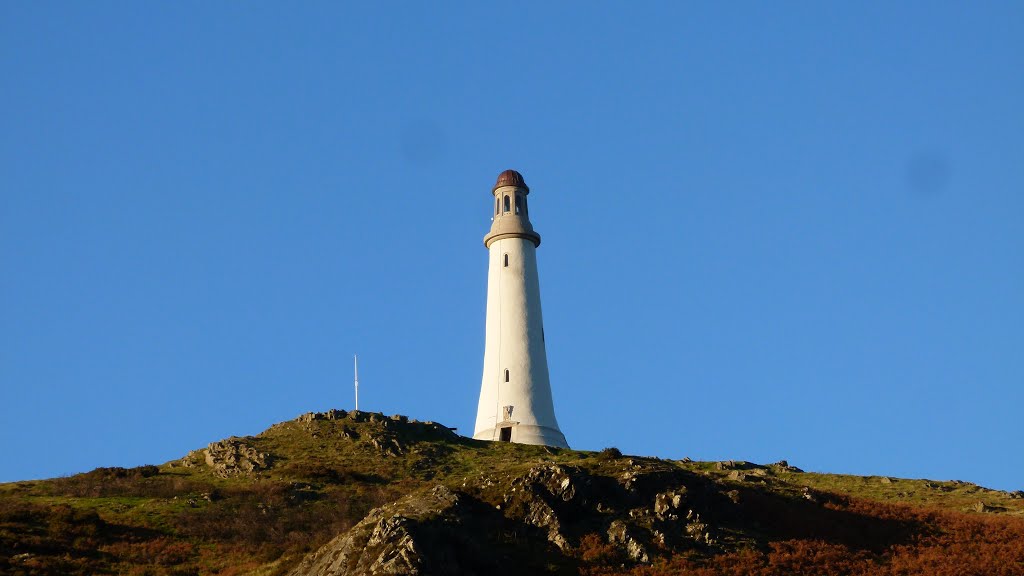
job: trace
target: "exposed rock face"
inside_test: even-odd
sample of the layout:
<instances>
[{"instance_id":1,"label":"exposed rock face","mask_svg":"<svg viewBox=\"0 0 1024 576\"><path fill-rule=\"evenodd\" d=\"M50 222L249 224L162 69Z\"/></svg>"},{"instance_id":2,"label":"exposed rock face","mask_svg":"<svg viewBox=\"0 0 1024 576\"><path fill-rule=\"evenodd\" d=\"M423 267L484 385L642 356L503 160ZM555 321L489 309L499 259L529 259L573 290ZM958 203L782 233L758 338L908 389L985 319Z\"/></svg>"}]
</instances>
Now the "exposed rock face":
<instances>
[{"instance_id":1,"label":"exposed rock face","mask_svg":"<svg viewBox=\"0 0 1024 576\"><path fill-rule=\"evenodd\" d=\"M235 476L250 476L269 467L271 462L271 457L267 454L258 451L237 438L231 438L212 443L203 452L206 463L217 476L224 478Z\"/></svg>"},{"instance_id":2,"label":"exposed rock face","mask_svg":"<svg viewBox=\"0 0 1024 576\"><path fill-rule=\"evenodd\" d=\"M686 534L691 538L697 542L701 542L709 545L714 544L714 540L709 530L710 526L706 523L701 521L699 513L693 513L687 517L691 520L685 525Z\"/></svg>"},{"instance_id":3,"label":"exposed rock face","mask_svg":"<svg viewBox=\"0 0 1024 576\"><path fill-rule=\"evenodd\" d=\"M403 454L407 451L407 447L394 436L381 436L370 438L371 445L376 449L384 456L399 456Z\"/></svg>"},{"instance_id":4,"label":"exposed rock face","mask_svg":"<svg viewBox=\"0 0 1024 576\"><path fill-rule=\"evenodd\" d=\"M552 507L552 503L572 501L576 494L575 475L577 484L582 477L579 470L557 465L545 465L533 468L524 476L513 480L511 490L507 491L503 499L507 509L514 511L518 508L520 512L525 512L522 517L525 523L543 530L547 532L547 540L563 551L569 551L570 543L563 534L562 525L558 512Z\"/></svg>"},{"instance_id":5,"label":"exposed rock face","mask_svg":"<svg viewBox=\"0 0 1024 576\"><path fill-rule=\"evenodd\" d=\"M630 528L623 522L619 520L615 520L610 525L607 533L609 543L620 545L625 548L626 552L631 559L637 562L646 563L650 561L647 552L634 536Z\"/></svg>"},{"instance_id":6,"label":"exposed rock face","mask_svg":"<svg viewBox=\"0 0 1024 576\"><path fill-rule=\"evenodd\" d=\"M341 576L398 574L416 576L463 574L488 574L501 575L542 573L557 552L556 548L538 543L524 533L531 528L505 518L495 507L469 494L438 485L429 491L414 493L394 503L377 508L350 530L340 535L304 560L291 572L289 576Z\"/></svg>"},{"instance_id":7,"label":"exposed rock face","mask_svg":"<svg viewBox=\"0 0 1024 576\"><path fill-rule=\"evenodd\" d=\"M320 576L404 574L411 575L423 574L425 568L421 548L414 536L417 525L433 516L449 513L459 504L460 496L441 485L424 495L414 495L403 499L398 502L376 509L349 531L339 536L303 561L291 574L295 576Z\"/></svg>"},{"instance_id":8,"label":"exposed rock face","mask_svg":"<svg viewBox=\"0 0 1024 576\"><path fill-rule=\"evenodd\" d=\"M539 464L519 473L468 479L458 492L440 485L425 493L418 493L372 511L364 520L307 558L290 576L324 576L394 574L516 574L545 572L550 565L572 565L583 536L595 534L619 551L623 562L647 563L672 551L716 544L711 521L716 507L727 515L735 503L702 476L676 469L653 469L631 461L622 461L619 475L594 475L584 469L558 464ZM537 564L534 568L522 566L524 557Z\"/></svg>"},{"instance_id":9,"label":"exposed rock face","mask_svg":"<svg viewBox=\"0 0 1024 576\"><path fill-rule=\"evenodd\" d=\"M674 512L680 508L683 502L686 491L685 485L677 490L666 491L655 496L654 507L655 516L660 520L675 520L679 518Z\"/></svg>"}]
</instances>

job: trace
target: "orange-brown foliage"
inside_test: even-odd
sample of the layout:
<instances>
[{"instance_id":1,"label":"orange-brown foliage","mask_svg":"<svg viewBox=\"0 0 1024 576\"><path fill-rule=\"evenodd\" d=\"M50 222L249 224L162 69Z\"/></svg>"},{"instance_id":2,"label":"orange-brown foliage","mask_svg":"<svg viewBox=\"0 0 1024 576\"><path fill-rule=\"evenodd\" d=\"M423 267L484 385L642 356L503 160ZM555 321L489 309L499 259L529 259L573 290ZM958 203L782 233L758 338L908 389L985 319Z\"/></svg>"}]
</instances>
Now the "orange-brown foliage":
<instances>
[{"instance_id":1,"label":"orange-brown foliage","mask_svg":"<svg viewBox=\"0 0 1024 576\"><path fill-rule=\"evenodd\" d=\"M602 564L619 563L624 559L619 548L607 543L598 534L587 534L581 538L577 551L577 555L580 559L589 564Z\"/></svg>"},{"instance_id":2,"label":"orange-brown foliage","mask_svg":"<svg viewBox=\"0 0 1024 576\"><path fill-rule=\"evenodd\" d=\"M586 576L610 576L615 575L648 576L684 575L689 576L941 576L1024 576L1024 519L1003 516L985 516L853 500L843 506L845 512L917 526L909 542L883 546L885 535L880 535L877 542L865 541L856 546L841 542L830 542L807 537L773 541L763 550L746 550L703 557L675 557L651 566L637 566L627 570L594 565L582 571Z\"/></svg>"}]
</instances>

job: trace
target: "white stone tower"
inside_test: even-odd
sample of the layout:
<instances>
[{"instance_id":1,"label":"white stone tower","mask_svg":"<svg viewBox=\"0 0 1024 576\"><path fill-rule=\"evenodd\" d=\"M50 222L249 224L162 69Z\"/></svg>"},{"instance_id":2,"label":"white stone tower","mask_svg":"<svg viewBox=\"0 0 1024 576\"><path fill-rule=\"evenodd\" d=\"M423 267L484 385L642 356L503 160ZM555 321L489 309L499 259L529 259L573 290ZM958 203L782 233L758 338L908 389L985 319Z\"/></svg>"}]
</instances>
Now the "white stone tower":
<instances>
[{"instance_id":1,"label":"white stone tower","mask_svg":"<svg viewBox=\"0 0 1024 576\"><path fill-rule=\"evenodd\" d=\"M473 438L478 439L543 445L568 448L555 416L547 364L536 257L540 239L530 222L527 199L529 189L520 173L508 169L500 174L492 191L494 198L493 225L483 241L489 252L489 262L484 363L480 397Z\"/></svg>"}]
</instances>

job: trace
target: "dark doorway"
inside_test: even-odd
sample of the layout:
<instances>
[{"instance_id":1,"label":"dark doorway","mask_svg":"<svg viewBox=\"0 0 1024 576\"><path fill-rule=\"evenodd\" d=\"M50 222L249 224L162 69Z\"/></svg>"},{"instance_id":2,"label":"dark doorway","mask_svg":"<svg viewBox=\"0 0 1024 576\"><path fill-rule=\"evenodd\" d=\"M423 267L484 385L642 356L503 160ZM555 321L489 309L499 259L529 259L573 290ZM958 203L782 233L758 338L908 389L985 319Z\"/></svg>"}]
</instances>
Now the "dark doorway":
<instances>
[{"instance_id":1,"label":"dark doorway","mask_svg":"<svg viewBox=\"0 0 1024 576\"><path fill-rule=\"evenodd\" d=\"M499 441L504 442L511 442L511 437L512 427L504 427L500 429Z\"/></svg>"}]
</instances>

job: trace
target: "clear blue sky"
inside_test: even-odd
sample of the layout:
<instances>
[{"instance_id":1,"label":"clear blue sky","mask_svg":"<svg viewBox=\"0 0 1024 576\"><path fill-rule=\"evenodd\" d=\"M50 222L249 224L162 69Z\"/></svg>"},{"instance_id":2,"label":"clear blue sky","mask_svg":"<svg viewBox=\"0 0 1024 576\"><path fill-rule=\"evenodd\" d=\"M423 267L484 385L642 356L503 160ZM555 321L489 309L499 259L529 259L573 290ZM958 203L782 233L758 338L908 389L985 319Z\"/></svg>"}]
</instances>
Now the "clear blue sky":
<instances>
[{"instance_id":1,"label":"clear blue sky","mask_svg":"<svg viewBox=\"0 0 1024 576\"><path fill-rule=\"evenodd\" d=\"M531 187L531 216L544 241L538 253L551 375L559 422L572 446L665 457L790 462L807 470L971 481L1002 489L1024 489L1024 4L1018 2L529 3L499 9L489 3L3 2L0 16L0 481L57 476L105 466L164 462L225 436L252 434L307 411L351 407L351 354L360 353L362 408L443 422L468 433L475 415L482 366L489 192L499 171L517 168Z\"/></svg>"}]
</instances>

